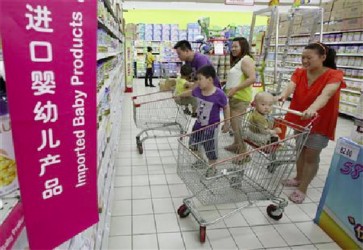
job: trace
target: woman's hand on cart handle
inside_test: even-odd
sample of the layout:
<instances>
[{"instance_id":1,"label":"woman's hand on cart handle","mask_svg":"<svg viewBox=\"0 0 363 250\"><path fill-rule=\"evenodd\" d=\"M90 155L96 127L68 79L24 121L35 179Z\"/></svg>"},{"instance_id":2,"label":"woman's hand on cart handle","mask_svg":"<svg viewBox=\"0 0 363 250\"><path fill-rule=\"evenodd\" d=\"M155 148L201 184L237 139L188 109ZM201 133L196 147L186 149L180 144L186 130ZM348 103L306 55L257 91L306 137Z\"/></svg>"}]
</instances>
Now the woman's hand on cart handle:
<instances>
[{"instance_id":1,"label":"woman's hand on cart handle","mask_svg":"<svg viewBox=\"0 0 363 250\"><path fill-rule=\"evenodd\" d=\"M222 127L222 132L225 133L229 132L230 128L230 121L228 120L229 121L224 121L224 123Z\"/></svg>"},{"instance_id":2,"label":"woman's hand on cart handle","mask_svg":"<svg viewBox=\"0 0 363 250\"><path fill-rule=\"evenodd\" d=\"M302 112L302 116L301 118L302 120L306 120L311 119L318 116L318 114L316 110L309 108L307 109L306 110Z\"/></svg>"}]
</instances>

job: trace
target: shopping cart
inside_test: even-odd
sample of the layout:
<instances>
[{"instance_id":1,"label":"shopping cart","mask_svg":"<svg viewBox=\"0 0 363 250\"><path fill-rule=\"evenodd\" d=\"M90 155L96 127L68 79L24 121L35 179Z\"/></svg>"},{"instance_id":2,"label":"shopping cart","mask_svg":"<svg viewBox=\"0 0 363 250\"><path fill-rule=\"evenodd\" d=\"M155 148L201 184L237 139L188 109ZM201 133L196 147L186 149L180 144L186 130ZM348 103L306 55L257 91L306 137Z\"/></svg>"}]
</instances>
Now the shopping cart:
<instances>
[{"instance_id":1,"label":"shopping cart","mask_svg":"<svg viewBox=\"0 0 363 250\"><path fill-rule=\"evenodd\" d=\"M281 129L278 140L262 140L259 135L253 136L253 133L248 133L252 125L248 122L252 110L237 117L241 120L244 153L237 155L227 151L223 148L231 144L233 140L228 133L216 132L212 137L209 131L222 126L223 122L212 125L183 136L179 139L177 172L193 195L184 199L182 205L176 210L182 219L191 213L200 226L200 241L204 243L206 235L206 226L216 223L225 218L258 201L271 201L275 204L270 204L267 208L267 213L272 219L277 220L281 219L287 203L285 199L280 197L283 187L280 180L288 178L296 162L311 128L312 122L305 128L289 122L280 117L275 117L275 125ZM225 213L217 209L218 204L228 204L234 208ZM211 165L206 158L213 159L212 155L217 155L218 159ZM215 169L215 175L207 177L207 173ZM287 110L291 112L298 112Z\"/></svg>"},{"instance_id":2,"label":"shopping cart","mask_svg":"<svg viewBox=\"0 0 363 250\"><path fill-rule=\"evenodd\" d=\"M143 154L143 142L148 139L152 138L179 137L187 132L190 122L191 117L185 114L180 106L176 104L171 91L161 91L157 92L135 96L133 98L133 116L136 127L143 130L136 136L136 143L139 153ZM157 130L160 133L156 133Z\"/></svg>"}]
</instances>

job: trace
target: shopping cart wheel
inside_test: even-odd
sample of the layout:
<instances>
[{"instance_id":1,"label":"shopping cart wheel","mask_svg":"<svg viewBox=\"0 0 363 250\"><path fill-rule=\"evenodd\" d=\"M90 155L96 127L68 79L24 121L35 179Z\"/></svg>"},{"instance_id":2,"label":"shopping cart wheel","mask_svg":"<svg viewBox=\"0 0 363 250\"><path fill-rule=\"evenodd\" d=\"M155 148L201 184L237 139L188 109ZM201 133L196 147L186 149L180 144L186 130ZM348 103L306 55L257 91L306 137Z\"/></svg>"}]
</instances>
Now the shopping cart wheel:
<instances>
[{"instance_id":1,"label":"shopping cart wheel","mask_svg":"<svg viewBox=\"0 0 363 250\"><path fill-rule=\"evenodd\" d=\"M270 204L267 208L266 210L268 215L273 219L277 221L281 219L283 215L284 214L280 211L281 212L275 212L279 209L278 208L276 205L272 204Z\"/></svg>"},{"instance_id":2,"label":"shopping cart wheel","mask_svg":"<svg viewBox=\"0 0 363 250\"><path fill-rule=\"evenodd\" d=\"M200 242L203 243L205 242L206 238L206 227L204 226L200 226Z\"/></svg>"},{"instance_id":3,"label":"shopping cart wheel","mask_svg":"<svg viewBox=\"0 0 363 250\"><path fill-rule=\"evenodd\" d=\"M180 217L180 218L184 218L188 216L190 213L190 211L188 207L184 204L183 204L178 208L177 212Z\"/></svg>"},{"instance_id":4,"label":"shopping cart wheel","mask_svg":"<svg viewBox=\"0 0 363 250\"><path fill-rule=\"evenodd\" d=\"M141 142L137 142L137 148L140 154L143 154L143 146Z\"/></svg>"}]
</instances>

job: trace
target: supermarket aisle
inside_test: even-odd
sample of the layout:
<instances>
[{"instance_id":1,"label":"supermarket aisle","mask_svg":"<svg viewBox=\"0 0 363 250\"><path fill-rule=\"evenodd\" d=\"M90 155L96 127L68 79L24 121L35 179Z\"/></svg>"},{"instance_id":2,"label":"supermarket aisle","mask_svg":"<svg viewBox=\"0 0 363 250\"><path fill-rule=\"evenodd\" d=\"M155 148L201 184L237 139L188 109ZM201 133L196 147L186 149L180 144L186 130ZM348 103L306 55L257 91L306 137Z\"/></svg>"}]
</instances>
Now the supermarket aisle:
<instances>
[{"instance_id":1,"label":"supermarket aisle","mask_svg":"<svg viewBox=\"0 0 363 250\"><path fill-rule=\"evenodd\" d=\"M328 148L324 151L319 172L308 192L308 197L304 203L300 205L289 203L281 220L277 222L270 219L266 214L266 202L261 202L256 205L245 209L222 222L207 228L207 240L203 245L199 241L199 226L191 216L181 220L175 211L182 203L182 198L188 195L188 190L176 173L177 142L175 138L169 139L147 140L144 145L144 154L140 155L136 149L135 136L138 132L133 121L132 114L131 95L127 94L124 99L121 145L116 165L115 189L113 205L109 243L109 249L264 249L276 248L281 249L340 249L312 220L314 217L324 184L335 143L330 142ZM346 136L350 133L352 122L340 117L336 136ZM144 93L145 89L142 78L134 84L134 95ZM220 212L233 209L232 205L220 205L216 207ZM283 196L287 197L291 190L285 188ZM212 215L215 211L213 206L211 211L205 211ZM146 91L156 91L149 87Z\"/></svg>"}]
</instances>

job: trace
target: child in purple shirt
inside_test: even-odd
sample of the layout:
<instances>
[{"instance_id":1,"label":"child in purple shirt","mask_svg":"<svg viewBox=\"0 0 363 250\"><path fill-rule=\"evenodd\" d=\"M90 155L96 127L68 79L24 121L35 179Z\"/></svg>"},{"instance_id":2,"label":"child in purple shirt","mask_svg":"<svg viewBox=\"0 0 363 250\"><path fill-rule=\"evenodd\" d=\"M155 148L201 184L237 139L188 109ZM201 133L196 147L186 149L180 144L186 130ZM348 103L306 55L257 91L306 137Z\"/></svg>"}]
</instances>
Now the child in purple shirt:
<instances>
[{"instance_id":1,"label":"child in purple shirt","mask_svg":"<svg viewBox=\"0 0 363 250\"><path fill-rule=\"evenodd\" d=\"M222 129L224 133L228 132L230 124L229 125L230 112L227 98L223 91L215 86L213 80L216 75L214 68L210 64L201 68L197 72L197 87L191 91L182 93L180 96L186 96L191 95L195 97L197 101L197 120L196 120L192 130L193 132L203 128L200 132L192 133L189 143L191 150L196 151L198 150L198 144L202 144L204 148L210 165L211 164L215 163L218 157L217 155L216 138L218 131L218 124L220 121L220 109L223 109L224 113L225 124ZM206 177L211 177L216 174L216 170L213 166L207 169Z\"/></svg>"}]
</instances>

